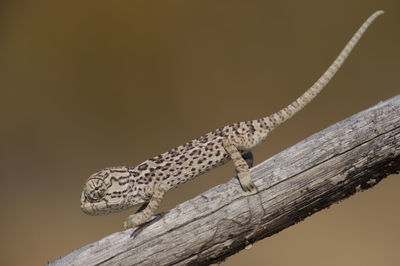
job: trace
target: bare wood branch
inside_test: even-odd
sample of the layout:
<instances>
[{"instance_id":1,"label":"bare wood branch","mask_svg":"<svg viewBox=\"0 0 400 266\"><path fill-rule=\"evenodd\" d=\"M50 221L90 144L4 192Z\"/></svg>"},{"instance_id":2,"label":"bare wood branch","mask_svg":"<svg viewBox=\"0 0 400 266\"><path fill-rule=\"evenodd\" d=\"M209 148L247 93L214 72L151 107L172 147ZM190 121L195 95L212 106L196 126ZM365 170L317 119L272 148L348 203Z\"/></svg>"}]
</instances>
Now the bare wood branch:
<instances>
[{"instance_id":1,"label":"bare wood branch","mask_svg":"<svg viewBox=\"0 0 400 266\"><path fill-rule=\"evenodd\" d=\"M251 169L251 174L257 188L257 193L244 193L237 180L233 178L230 182L215 187L195 198L179 205L165 214L156 221L150 222L139 232L133 229L112 234L98 241L78 249L54 261L50 265L157 265L209 264L220 261L258 240L274 234L316 212L357 192L371 187L390 174L398 172L400 168L400 94L375 106L339 122L287 149Z\"/></svg>"}]
</instances>

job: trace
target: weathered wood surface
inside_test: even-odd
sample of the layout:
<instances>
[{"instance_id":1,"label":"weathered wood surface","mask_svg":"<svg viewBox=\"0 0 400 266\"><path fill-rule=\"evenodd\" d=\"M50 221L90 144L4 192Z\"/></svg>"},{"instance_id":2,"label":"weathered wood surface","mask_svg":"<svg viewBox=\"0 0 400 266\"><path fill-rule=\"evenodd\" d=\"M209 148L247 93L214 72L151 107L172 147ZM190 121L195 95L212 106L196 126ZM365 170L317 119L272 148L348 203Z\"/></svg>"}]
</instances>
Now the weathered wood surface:
<instances>
[{"instance_id":1,"label":"weathered wood surface","mask_svg":"<svg viewBox=\"0 0 400 266\"><path fill-rule=\"evenodd\" d=\"M276 233L300 221L304 218L363 189L371 187L388 175L400 171L400 94L369 109L343 120L287 149L251 169L251 174L257 188L256 193L244 193L236 179L213 188L199 196L183 203L168 212L157 221L148 223L139 234L133 237L134 229L118 232L74 251L54 261L49 265L161 265L208 264L222 260L258 240Z\"/></svg>"}]
</instances>

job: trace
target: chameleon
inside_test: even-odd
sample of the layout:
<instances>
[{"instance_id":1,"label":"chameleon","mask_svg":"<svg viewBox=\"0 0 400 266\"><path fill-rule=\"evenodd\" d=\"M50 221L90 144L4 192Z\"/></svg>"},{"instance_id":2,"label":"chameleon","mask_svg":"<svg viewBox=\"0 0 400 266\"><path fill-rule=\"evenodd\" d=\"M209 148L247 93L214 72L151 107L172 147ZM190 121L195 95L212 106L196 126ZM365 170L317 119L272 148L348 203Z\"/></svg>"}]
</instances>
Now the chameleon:
<instances>
[{"instance_id":1,"label":"chameleon","mask_svg":"<svg viewBox=\"0 0 400 266\"><path fill-rule=\"evenodd\" d=\"M149 159L134 167L123 166L106 168L90 176L84 186L81 195L81 210L88 215L102 215L121 211L142 204L138 211L128 217L124 224L124 229L138 226L147 222L156 212L166 192L188 181L232 160L241 186L245 193L255 191L255 186L250 176L250 169L253 164L253 156L251 150L264 141L270 132L302 109L320 93L339 69L361 37L370 25L384 11L376 11L359 28L334 61L317 81L299 97L286 107L271 115L259 119L233 123L210 132L171 150Z\"/></svg>"}]
</instances>

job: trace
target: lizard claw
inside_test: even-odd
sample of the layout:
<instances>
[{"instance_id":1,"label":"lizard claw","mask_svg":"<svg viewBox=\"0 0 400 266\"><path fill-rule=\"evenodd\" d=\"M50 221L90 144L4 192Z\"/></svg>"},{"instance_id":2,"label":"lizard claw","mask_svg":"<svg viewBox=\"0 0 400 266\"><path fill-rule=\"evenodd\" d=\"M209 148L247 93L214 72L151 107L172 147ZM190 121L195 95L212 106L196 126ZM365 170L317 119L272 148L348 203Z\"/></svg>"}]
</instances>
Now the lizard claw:
<instances>
[{"instance_id":1,"label":"lizard claw","mask_svg":"<svg viewBox=\"0 0 400 266\"><path fill-rule=\"evenodd\" d=\"M131 227L128 222L129 221L124 221L123 226L125 230Z\"/></svg>"},{"instance_id":2,"label":"lizard claw","mask_svg":"<svg viewBox=\"0 0 400 266\"><path fill-rule=\"evenodd\" d=\"M249 192L253 190L255 187L254 183L253 182L250 177L250 174L247 172L243 172L245 173L238 173L238 177L241 185L243 189L245 192Z\"/></svg>"},{"instance_id":3,"label":"lizard claw","mask_svg":"<svg viewBox=\"0 0 400 266\"><path fill-rule=\"evenodd\" d=\"M242 185L243 190L247 192L249 192L253 190L254 190L255 186L253 182L251 182L245 185Z\"/></svg>"}]
</instances>

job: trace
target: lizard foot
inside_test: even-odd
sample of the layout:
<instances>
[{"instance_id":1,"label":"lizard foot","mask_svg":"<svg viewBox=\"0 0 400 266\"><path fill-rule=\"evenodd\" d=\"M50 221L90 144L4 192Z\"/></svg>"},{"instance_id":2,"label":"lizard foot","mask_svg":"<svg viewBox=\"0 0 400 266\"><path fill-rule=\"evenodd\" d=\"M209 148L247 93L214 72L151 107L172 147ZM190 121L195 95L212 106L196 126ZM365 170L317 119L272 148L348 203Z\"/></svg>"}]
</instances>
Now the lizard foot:
<instances>
[{"instance_id":1,"label":"lizard foot","mask_svg":"<svg viewBox=\"0 0 400 266\"><path fill-rule=\"evenodd\" d=\"M256 187L251 179L250 174L249 172L241 172L237 174L241 185L244 191L248 192L253 190Z\"/></svg>"},{"instance_id":2,"label":"lizard foot","mask_svg":"<svg viewBox=\"0 0 400 266\"><path fill-rule=\"evenodd\" d=\"M133 214L129 216L128 216L127 220L124 223L124 229L133 228L144 223L147 219L141 215L143 213L135 213L137 214Z\"/></svg>"}]
</instances>

